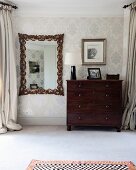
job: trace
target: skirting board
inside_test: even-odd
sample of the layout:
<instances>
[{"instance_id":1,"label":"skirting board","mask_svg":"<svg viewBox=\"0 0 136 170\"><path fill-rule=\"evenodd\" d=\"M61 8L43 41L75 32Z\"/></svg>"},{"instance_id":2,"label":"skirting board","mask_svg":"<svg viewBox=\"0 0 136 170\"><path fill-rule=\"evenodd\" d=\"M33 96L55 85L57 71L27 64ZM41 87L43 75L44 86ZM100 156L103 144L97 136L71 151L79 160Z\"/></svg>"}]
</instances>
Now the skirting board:
<instances>
[{"instance_id":1,"label":"skirting board","mask_svg":"<svg viewBox=\"0 0 136 170\"><path fill-rule=\"evenodd\" d=\"M22 125L66 125L66 117L18 117L18 123L20 123Z\"/></svg>"}]
</instances>

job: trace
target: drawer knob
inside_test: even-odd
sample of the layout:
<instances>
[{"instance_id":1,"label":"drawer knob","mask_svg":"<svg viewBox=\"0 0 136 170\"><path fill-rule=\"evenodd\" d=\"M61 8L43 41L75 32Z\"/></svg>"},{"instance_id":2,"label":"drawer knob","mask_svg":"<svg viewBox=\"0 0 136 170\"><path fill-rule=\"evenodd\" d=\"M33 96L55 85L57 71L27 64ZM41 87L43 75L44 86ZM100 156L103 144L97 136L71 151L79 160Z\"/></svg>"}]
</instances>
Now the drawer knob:
<instances>
[{"instance_id":1,"label":"drawer knob","mask_svg":"<svg viewBox=\"0 0 136 170\"><path fill-rule=\"evenodd\" d=\"M81 95L82 94L77 95L80 97Z\"/></svg>"},{"instance_id":2,"label":"drawer knob","mask_svg":"<svg viewBox=\"0 0 136 170\"><path fill-rule=\"evenodd\" d=\"M78 104L78 108L81 108L80 104L79 106Z\"/></svg>"},{"instance_id":3,"label":"drawer knob","mask_svg":"<svg viewBox=\"0 0 136 170\"><path fill-rule=\"evenodd\" d=\"M81 84L79 84L78 86L80 89L81 85Z\"/></svg>"},{"instance_id":4,"label":"drawer knob","mask_svg":"<svg viewBox=\"0 0 136 170\"><path fill-rule=\"evenodd\" d=\"M108 117L104 118L107 120L108 120Z\"/></svg>"},{"instance_id":5,"label":"drawer knob","mask_svg":"<svg viewBox=\"0 0 136 170\"><path fill-rule=\"evenodd\" d=\"M106 87L109 87L108 83L107 85L106 83Z\"/></svg>"},{"instance_id":6,"label":"drawer knob","mask_svg":"<svg viewBox=\"0 0 136 170\"><path fill-rule=\"evenodd\" d=\"M108 97L110 95L107 94L104 96Z\"/></svg>"},{"instance_id":7,"label":"drawer knob","mask_svg":"<svg viewBox=\"0 0 136 170\"><path fill-rule=\"evenodd\" d=\"M109 108L109 105L106 105L106 108Z\"/></svg>"},{"instance_id":8,"label":"drawer knob","mask_svg":"<svg viewBox=\"0 0 136 170\"><path fill-rule=\"evenodd\" d=\"M78 119L80 120L81 118L79 115Z\"/></svg>"}]
</instances>

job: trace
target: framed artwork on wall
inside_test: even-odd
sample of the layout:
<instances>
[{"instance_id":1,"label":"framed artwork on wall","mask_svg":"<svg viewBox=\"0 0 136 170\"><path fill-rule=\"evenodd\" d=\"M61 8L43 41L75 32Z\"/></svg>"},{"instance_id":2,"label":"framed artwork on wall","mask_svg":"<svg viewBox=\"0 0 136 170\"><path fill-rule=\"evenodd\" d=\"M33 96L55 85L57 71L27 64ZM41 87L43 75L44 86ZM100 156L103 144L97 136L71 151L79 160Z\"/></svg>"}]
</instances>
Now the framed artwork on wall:
<instances>
[{"instance_id":1,"label":"framed artwork on wall","mask_svg":"<svg viewBox=\"0 0 136 170\"><path fill-rule=\"evenodd\" d=\"M40 71L40 66L38 62L33 61L29 61L29 72L32 74L41 72Z\"/></svg>"},{"instance_id":2,"label":"framed artwork on wall","mask_svg":"<svg viewBox=\"0 0 136 170\"><path fill-rule=\"evenodd\" d=\"M82 64L85 65L105 65L106 63L106 39L82 39Z\"/></svg>"},{"instance_id":3,"label":"framed artwork on wall","mask_svg":"<svg viewBox=\"0 0 136 170\"><path fill-rule=\"evenodd\" d=\"M101 79L101 73L100 68L88 68L88 77L86 78L91 79Z\"/></svg>"},{"instance_id":4,"label":"framed artwork on wall","mask_svg":"<svg viewBox=\"0 0 136 170\"><path fill-rule=\"evenodd\" d=\"M38 87L39 89L38 84L30 84L30 89L38 89Z\"/></svg>"}]
</instances>

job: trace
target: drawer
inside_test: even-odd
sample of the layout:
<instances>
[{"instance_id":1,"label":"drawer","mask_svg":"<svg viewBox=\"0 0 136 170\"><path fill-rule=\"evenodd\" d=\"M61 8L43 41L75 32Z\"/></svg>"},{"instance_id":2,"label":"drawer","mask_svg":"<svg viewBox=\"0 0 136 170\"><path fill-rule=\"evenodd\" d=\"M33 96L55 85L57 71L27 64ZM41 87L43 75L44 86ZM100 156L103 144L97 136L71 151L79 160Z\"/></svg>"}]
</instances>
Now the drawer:
<instances>
[{"instance_id":1,"label":"drawer","mask_svg":"<svg viewBox=\"0 0 136 170\"><path fill-rule=\"evenodd\" d=\"M67 123L70 124L76 124L80 125L85 124L95 123L96 122L95 119L95 114L92 113L88 115L89 114L78 113L80 114L74 113L76 114L68 114L67 117L68 115L67 119Z\"/></svg>"},{"instance_id":2,"label":"drawer","mask_svg":"<svg viewBox=\"0 0 136 170\"><path fill-rule=\"evenodd\" d=\"M97 89L99 88L106 89L104 88L109 89L121 89L122 85L122 82L120 81L99 81L95 80L97 81L85 80L87 81L69 81L67 82L67 86L68 90L73 89L86 89L97 88Z\"/></svg>"},{"instance_id":3,"label":"drawer","mask_svg":"<svg viewBox=\"0 0 136 170\"><path fill-rule=\"evenodd\" d=\"M113 91L104 89L98 88L100 89L93 88L91 89L78 89L72 90L74 89L68 90L67 95L68 102L72 100L73 101L82 101L98 104L102 104L102 103L104 104L114 102L112 103L116 102L114 103L119 103L121 102L122 94L119 90L114 90L116 91L112 90Z\"/></svg>"},{"instance_id":4,"label":"drawer","mask_svg":"<svg viewBox=\"0 0 136 170\"><path fill-rule=\"evenodd\" d=\"M105 88L109 89L108 88L110 89L111 87L112 89L116 88L117 89L122 87L122 82L120 81L106 81L105 84Z\"/></svg>"},{"instance_id":5,"label":"drawer","mask_svg":"<svg viewBox=\"0 0 136 170\"><path fill-rule=\"evenodd\" d=\"M111 104L99 105L95 105L93 110L94 112L100 114L98 113L105 114L112 114L113 112L113 114L117 113L121 114L122 112L122 105L117 103L111 103L113 104L109 103Z\"/></svg>"},{"instance_id":6,"label":"drawer","mask_svg":"<svg viewBox=\"0 0 136 170\"><path fill-rule=\"evenodd\" d=\"M68 102L67 105L67 113L90 113L91 112L92 104L91 102L84 102L78 101L80 102Z\"/></svg>"},{"instance_id":7,"label":"drawer","mask_svg":"<svg viewBox=\"0 0 136 170\"><path fill-rule=\"evenodd\" d=\"M109 126L121 126L122 116L122 115L123 114L119 113L115 112L117 113L106 113L104 116L104 120L106 121L101 123L104 123Z\"/></svg>"},{"instance_id":8,"label":"drawer","mask_svg":"<svg viewBox=\"0 0 136 170\"><path fill-rule=\"evenodd\" d=\"M67 89L69 90L76 89L74 90L81 89L89 89L95 87L94 83L90 83L89 79L88 81L73 81L67 82Z\"/></svg>"},{"instance_id":9,"label":"drawer","mask_svg":"<svg viewBox=\"0 0 136 170\"><path fill-rule=\"evenodd\" d=\"M70 101L83 101L92 102L94 100L93 91L90 91L86 89L81 89L79 90L74 90L68 91L67 96L68 103Z\"/></svg>"},{"instance_id":10,"label":"drawer","mask_svg":"<svg viewBox=\"0 0 136 170\"><path fill-rule=\"evenodd\" d=\"M95 101L94 102L94 103L99 104L110 104L111 103L121 105L122 102L121 99L115 96L108 95L110 96L97 96Z\"/></svg>"},{"instance_id":11,"label":"drawer","mask_svg":"<svg viewBox=\"0 0 136 170\"><path fill-rule=\"evenodd\" d=\"M100 105L89 102L82 102L78 101L80 102L68 102L67 107L67 112L68 114L73 113L86 113L90 114L92 112L96 114L98 113L99 115L99 113L103 114L108 113L121 113L122 111L121 103L120 105L116 104L110 104Z\"/></svg>"},{"instance_id":12,"label":"drawer","mask_svg":"<svg viewBox=\"0 0 136 170\"><path fill-rule=\"evenodd\" d=\"M108 90L104 90L98 89L97 91L96 89L94 93L96 97L95 98L99 105L100 104L105 103L109 103L114 102L112 103L116 102L114 103L120 103L121 102L122 94L119 90L113 91Z\"/></svg>"},{"instance_id":13,"label":"drawer","mask_svg":"<svg viewBox=\"0 0 136 170\"><path fill-rule=\"evenodd\" d=\"M121 97L121 93L122 94L120 90L121 89L113 89L99 88L100 89L95 88L94 90L93 88L93 94L100 96L104 96L103 95L106 97L111 96Z\"/></svg>"},{"instance_id":14,"label":"drawer","mask_svg":"<svg viewBox=\"0 0 136 170\"><path fill-rule=\"evenodd\" d=\"M121 89L122 85L120 81L112 81L114 82L108 81L103 81L99 82L101 81L99 81L93 82L94 86L92 86L96 89L107 90L115 90L113 91Z\"/></svg>"},{"instance_id":15,"label":"drawer","mask_svg":"<svg viewBox=\"0 0 136 170\"><path fill-rule=\"evenodd\" d=\"M89 114L83 114L79 113L81 114L69 114L67 118L67 122L68 124L79 125L98 125L113 126L117 126L121 124L122 116L121 114L98 114L92 113L88 115Z\"/></svg>"}]
</instances>

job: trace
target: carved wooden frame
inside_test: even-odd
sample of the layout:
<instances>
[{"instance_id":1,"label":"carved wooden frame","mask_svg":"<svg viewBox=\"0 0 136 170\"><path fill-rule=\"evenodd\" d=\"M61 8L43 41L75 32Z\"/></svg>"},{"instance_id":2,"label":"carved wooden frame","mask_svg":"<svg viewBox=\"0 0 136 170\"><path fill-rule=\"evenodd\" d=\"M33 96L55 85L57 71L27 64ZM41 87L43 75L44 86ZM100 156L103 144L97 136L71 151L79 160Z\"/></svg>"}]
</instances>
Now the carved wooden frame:
<instances>
[{"instance_id":1,"label":"carved wooden frame","mask_svg":"<svg viewBox=\"0 0 136 170\"><path fill-rule=\"evenodd\" d=\"M20 82L19 95L36 94L51 94L60 95L64 95L63 82L62 78L63 66L63 55L62 50L63 52L63 44L64 34L48 35L32 35L22 34L18 33L20 45L20 77L21 75ZM42 41L46 41L44 40L51 41L56 41L58 46L57 47L58 54L57 55L57 74L58 78L57 79L57 88L55 89L41 89L43 88L35 89L27 89L26 84L26 55L25 50L26 52L26 46L25 48L26 41L30 41L28 40L36 41L34 40Z\"/></svg>"}]
</instances>

